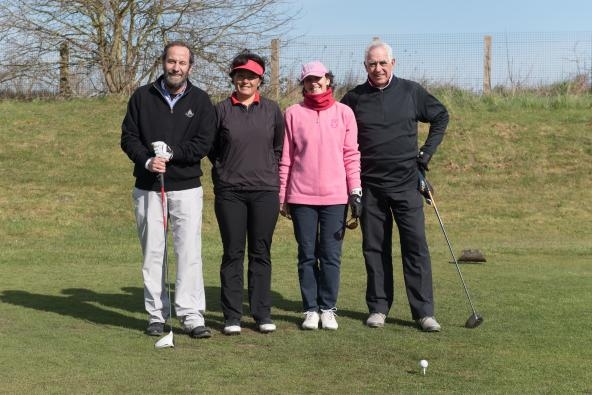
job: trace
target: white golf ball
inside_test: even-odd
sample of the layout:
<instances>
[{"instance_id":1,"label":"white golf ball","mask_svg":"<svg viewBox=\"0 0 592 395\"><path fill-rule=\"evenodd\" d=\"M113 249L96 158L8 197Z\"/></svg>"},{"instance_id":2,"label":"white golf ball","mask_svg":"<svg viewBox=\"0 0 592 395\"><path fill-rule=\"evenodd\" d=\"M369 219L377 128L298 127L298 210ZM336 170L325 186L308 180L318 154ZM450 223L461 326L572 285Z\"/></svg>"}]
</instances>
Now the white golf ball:
<instances>
[{"instance_id":1,"label":"white golf ball","mask_svg":"<svg viewBox=\"0 0 592 395\"><path fill-rule=\"evenodd\" d=\"M421 368L427 368L428 366L428 361L424 359L420 360L419 364Z\"/></svg>"}]
</instances>

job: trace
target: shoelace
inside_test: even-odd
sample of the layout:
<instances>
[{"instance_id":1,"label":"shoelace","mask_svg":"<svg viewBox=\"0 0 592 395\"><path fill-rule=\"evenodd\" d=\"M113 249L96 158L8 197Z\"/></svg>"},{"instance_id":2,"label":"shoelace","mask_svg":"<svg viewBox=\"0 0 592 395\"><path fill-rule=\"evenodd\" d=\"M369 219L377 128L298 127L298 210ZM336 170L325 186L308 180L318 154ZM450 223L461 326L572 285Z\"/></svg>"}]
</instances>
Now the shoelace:
<instances>
[{"instance_id":1,"label":"shoelace","mask_svg":"<svg viewBox=\"0 0 592 395\"><path fill-rule=\"evenodd\" d=\"M337 316L336 309L337 308L331 308L333 309L324 310L320 310L323 311L321 312L326 314L326 318L327 318L330 320L335 320L335 316Z\"/></svg>"},{"instance_id":2,"label":"shoelace","mask_svg":"<svg viewBox=\"0 0 592 395\"><path fill-rule=\"evenodd\" d=\"M303 313L305 315L305 319L307 320L313 318L315 314L319 314L317 312L313 311L307 311Z\"/></svg>"}]
</instances>

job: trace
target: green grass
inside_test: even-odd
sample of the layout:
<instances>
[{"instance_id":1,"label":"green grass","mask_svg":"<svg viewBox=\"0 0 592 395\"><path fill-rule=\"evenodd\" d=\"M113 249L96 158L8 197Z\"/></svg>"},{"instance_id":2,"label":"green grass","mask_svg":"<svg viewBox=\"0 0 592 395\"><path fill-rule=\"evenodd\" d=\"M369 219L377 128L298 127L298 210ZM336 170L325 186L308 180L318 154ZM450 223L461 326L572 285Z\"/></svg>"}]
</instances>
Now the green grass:
<instances>
[{"instance_id":1,"label":"green grass","mask_svg":"<svg viewBox=\"0 0 592 395\"><path fill-rule=\"evenodd\" d=\"M215 331L213 339L196 341L182 334L175 320L175 350L154 350L154 339L143 335L147 317L143 309L139 243L135 233L131 202L131 164L119 148L120 125L125 111L125 100L113 98L66 101L0 102L0 245L0 393L261 393L284 394L448 393L526 394L592 393L592 375L587 366L592 359L592 265L592 178L592 98L588 96L535 97L531 96L479 98L456 92L438 92L450 109L451 121L447 136L427 173L436 190L435 199L456 252L476 247L485 253L488 263L461 266L478 311L486 318L482 326L471 331L462 326L471 312L432 208L426 207L428 235L432 255L437 316L443 327L442 333L428 334L418 331L412 323L402 284L400 263L396 267L396 300L384 330L369 330L362 325L367 313L364 300L365 276L359 230L347 232L344 248L337 332L298 330L302 315L296 268L296 246L289 221L279 219L273 246L273 316L280 329L272 335L258 334L247 314L242 336L226 337L221 334L218 268L221 251L207 161L204 182L205 197L203 254L208 306L207 322ZM431 362L426 376L419 375L418 362L423 357ZM395 261L400 256L395 242Z\"/></svg>"}]
</instances>

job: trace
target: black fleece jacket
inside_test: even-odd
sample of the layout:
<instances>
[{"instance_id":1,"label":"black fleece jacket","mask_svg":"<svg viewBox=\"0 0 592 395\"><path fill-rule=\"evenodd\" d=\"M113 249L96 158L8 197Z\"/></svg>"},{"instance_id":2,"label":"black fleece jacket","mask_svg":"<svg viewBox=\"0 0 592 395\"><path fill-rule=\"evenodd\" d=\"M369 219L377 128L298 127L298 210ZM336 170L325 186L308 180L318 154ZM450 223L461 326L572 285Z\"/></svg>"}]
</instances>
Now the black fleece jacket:
<instances>
[{"instance_id":1,"label":"black fleece jacket","mask_svg":"<svg viewBox=\"0 0 592 395\"><path fill-rule=\"evenodd\" d=\"M140 189L159 191L160 185L157 174L144 169L148 159L154 156L151 143L157 141L163 141L172 148L173 158L168 162L165 177L165 189L169 191L190 189L201 186L200 178L202 174L200 161L209 151L215 135L215 110L207 93L193 85L188 80L186 90L171 110L162 92L160 83L162 76L156 82L138 88L129 100L127 112L122 124L121 148L134 163L135 186Z\"/></svg>"},{"instance_id":2,"label":"black fleece jacket","mask_svg":"<svg viewBox=\"0 0 592 395\"><path fill-rule=\"evenodd\" d=\"M241 104L233 104L229 97L216 105L217 123L217 134L209 158L213 165L212 172L215 194L224 190L245 191L279 191L279 161L281 157L284 137L284 122L282 113L277 103L261 96L258 102L251 104L248 108Z\"/></svg>"},{"instance_id":3,"label":"black fleece jacket","mask_svg":"<svg viewBox=\"0 0 592 395\"><path fill-rule=\"evenodd\" d=\"M443 138L449 119L447 109L418 83L393 76L389 85L382 89L373 86L368 82L357 86L346 94L340 101L354 110L358 127L358 140L361 157L361 177L363 185L386 191L395 192L417 188L418 176L416 157L418 153L418 122L430 123L428 136L421 150L432 156Z\"/></svg>"}]
</instances>

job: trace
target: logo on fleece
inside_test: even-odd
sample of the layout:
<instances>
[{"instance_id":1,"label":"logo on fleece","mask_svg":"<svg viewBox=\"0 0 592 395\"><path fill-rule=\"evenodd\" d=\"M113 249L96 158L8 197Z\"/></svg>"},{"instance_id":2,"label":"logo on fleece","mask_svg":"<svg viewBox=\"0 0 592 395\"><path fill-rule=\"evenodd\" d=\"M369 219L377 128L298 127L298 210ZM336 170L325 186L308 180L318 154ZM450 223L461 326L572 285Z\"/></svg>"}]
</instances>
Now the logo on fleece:
<instances>
[{"instance_id":1,"label":"logo on fleece","mask_svg":"<svg viewBox=\"0 0 592 395\"><path fill-rule=\"evenodd\" d=\"M191 110L190 108L185 114L186 117L190 118L194 116L194 114Z\"/></svg>"}]
</instances>

